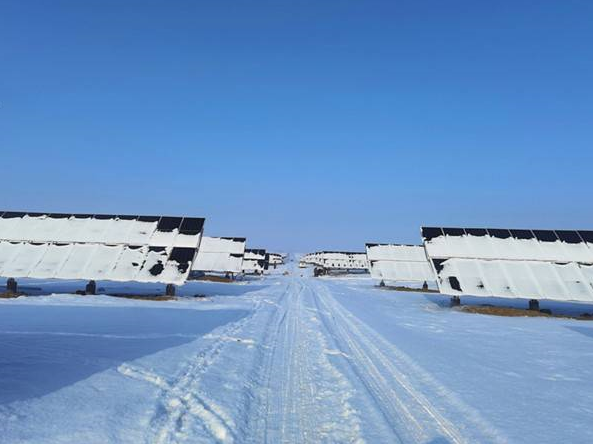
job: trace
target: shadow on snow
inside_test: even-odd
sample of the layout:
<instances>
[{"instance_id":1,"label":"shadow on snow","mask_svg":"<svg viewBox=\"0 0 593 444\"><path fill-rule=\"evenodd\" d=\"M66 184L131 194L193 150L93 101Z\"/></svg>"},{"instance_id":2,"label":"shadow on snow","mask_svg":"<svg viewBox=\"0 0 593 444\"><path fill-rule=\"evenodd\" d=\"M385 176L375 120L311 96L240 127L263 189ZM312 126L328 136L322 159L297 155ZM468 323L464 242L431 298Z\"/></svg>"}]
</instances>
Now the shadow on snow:
<instances>
[{"instance_id":1,"label":"shadow on snow","mask_svg":"<svg viewBox=\"0 0 593 444\"><path fill-rule=\"evenodd\" d=\"M0 307L0 405L45 395L89 377L93 374L117 366L123 362L132 360L192 341L219 326L242 318L247 312L240 310L218 310L208 311L129 307L90 307L5 305Z\"/></svg>"}]
</instances>

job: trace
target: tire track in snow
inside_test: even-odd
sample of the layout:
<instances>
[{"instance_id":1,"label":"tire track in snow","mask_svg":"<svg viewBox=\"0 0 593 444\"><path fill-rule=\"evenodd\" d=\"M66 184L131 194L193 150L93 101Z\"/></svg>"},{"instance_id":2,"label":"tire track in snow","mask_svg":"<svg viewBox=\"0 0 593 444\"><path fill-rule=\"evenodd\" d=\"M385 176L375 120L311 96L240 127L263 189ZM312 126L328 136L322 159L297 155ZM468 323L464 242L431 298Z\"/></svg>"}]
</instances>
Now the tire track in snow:
<instances>
[{"instance_id":1,"label":"tire track in snow","mask_svg":"<svg viewBox=\"0 0 593 444\"><path fill-rule=\"evenodd\" d=\"M165 444L202 441L211 442L232 443L237 440L235 423L226 410L201 394L200 388L202 377L210 368L214 367L226 345L232 342L236 343L242 340L241 333L260 313L260 309L268 300L257 297L261 290L250 294L254 303L254 308L250 314L238 321L222 327L204 336L203 339L213 341L197 355L189 359L176 377L170 380L149 370L123 363L117 370L123 375L155 385L161 390L146 439L146 443ZM247 346L252 346L253 340L247 339L243 342ZM263 293L269 298L269 292Z\"/></svg>"},{"instance_id":2,"label":"tire track in snow","mask_svg":"<svg viewBox=\"0 0 593 444\"><path fill-rule=\"evenodd\" d=\"M328 329L334 332L337 340L342 347L342 351L353 358L348 361L364 386L375 400L377 406L382 412L401 442L429 442L436 439L444 439L452 443L495 442L502 443L509 441L495 429L472 408L466 405L453 393L440 384L409 357L349 312L334 298L327 286L319 282L309 281L316 295L316 301L320 314ZM449 417L455 418L459 423L454 423Z\"/></svg>"},{"instance_id":3,"label":"tire track in snow","mask_svg":"<svg viewBox=\"0 0 593 444\"><path fill-rule=\"evenodd\" d=\"M288 293L279 302L280 309L275 320L265 336L268 342L267 352L263 357L262 388L257 405L255 426L250 435L249 442L288 443L348 442L361 443L359 418L349 402L352 389L345 377L332 365L325 352L328 344L315 318L308 312L307 301L312 302L311 290L298 281L292 280Z\"/></svg>"},{"instance_id":4,"label":"tire track in snow","mask_svg":"<svg viewBox=\"0 0 593 444\"><path fill-rule=\"evenodd\" d=\"M460 443L505 441L472 409L459 400L405 354L351 314L336 300L325 284L314 280L290 277L283 281L283 285L249 293L255 307L250 314L235 323L224 326L203 337L209 343L200 353L188 359L174 378L167 378L141 368L125 364L118 369L125 376L143 381L158 387L159 394L145 442L164 444L188 442L294 443L341 442L361 443L367 435L374 442L437 442ZM217 395L205 396L209 381L229 380L229 371L233 372L233 381Z\"/></svg>"}]
</instances>

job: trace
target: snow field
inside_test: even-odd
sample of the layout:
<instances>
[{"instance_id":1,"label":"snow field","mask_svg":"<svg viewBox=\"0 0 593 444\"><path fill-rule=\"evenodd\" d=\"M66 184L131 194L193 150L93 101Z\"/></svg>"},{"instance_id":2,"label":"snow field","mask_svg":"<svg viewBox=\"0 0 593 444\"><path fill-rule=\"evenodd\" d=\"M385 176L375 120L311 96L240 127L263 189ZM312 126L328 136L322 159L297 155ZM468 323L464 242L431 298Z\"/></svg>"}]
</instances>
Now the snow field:
<instances>
[{"instance_id":1,"label":"snow field","mask_svg":"<svg viewBox=\"0 0 593 444\"><path fill-rule=\"evenodd\" d=\"M23 371L8 371L16 384L30 385L40 356L88 369L67 379L58 372L43 373L46 379L62 381L45 391L0 403L0 442L13 443L249 443L515 443L587 442L592 440L593 389L593 329L588 323L562 319L505 318L461 313L444 307L444 296L379 291L368 278L322 279L280 274L238 285L202 284L191 291L227 293L201 300L191 298L161 302L123 300L101 296L80 298L64 295L0 301L0 319L4 319L2 337L19 337L23 351L13 348L0 359L10 367L22 355ZM130 340L151 344L143 354L123 345ZM31 315L49 319L59 312L58 321L31 322ZM97 359L104 347L95 345L108 340L110 354ZM88 323L72 316L72 310L83 309ZM82 349L72 354L73 345Z\"/></svg>"}]
</instances>

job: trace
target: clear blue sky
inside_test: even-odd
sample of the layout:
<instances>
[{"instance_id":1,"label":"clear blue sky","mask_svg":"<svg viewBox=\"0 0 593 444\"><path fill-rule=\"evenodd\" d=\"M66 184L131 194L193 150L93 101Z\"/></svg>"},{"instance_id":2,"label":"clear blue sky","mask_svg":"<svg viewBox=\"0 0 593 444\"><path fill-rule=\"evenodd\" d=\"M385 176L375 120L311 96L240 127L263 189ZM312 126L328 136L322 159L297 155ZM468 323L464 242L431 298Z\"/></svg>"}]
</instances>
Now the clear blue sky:
<instances>
[{"instance_id":1,"label":"clear blue sky","mask_svg":"<svg viewBox=\"0 0 593 444\"><path fill-rule=\"evenodd\" d=\"M593 228L593 2L589 1L268 1L0 1L0 147L2 175L0 203L4 209L75 212L181 214L205 216L208 235L248 236L251 245L298 252L319 249L362 249L365 241L418 242L420 224L437 225Z\"/></svg>"}]
</instances>

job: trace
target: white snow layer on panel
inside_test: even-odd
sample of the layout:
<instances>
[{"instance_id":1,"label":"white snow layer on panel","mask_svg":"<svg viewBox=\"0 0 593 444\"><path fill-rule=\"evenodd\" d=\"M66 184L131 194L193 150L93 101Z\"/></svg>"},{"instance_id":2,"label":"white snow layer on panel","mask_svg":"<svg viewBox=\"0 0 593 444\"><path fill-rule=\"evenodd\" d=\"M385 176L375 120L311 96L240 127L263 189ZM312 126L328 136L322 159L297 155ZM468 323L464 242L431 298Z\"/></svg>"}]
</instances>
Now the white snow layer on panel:
<instances>
[{"instance_id":1,"label":"white snow layer on panel","mask_svg":"<svg viewBox=\"0 0 593 444\"><path fill-rule=\"evenodd\" d=\"M63 215L12 213L0 213L0 275L6 277L16 277L99 280L154 282L181 284L186 280L201 239L203 219L197 218L147 216L85 215Z\"/></svg>"},{"instance_id":2,"label":"white snow layer on panel","mask_svg":"<svg viewBox=\"0 0 593 444\"><path fill-rule=\"evenodd\" d=\"M245 259L256 260L265 260L266 258L266 254L265 250L258 250L246 249L244 253L244 257Z\"/></svg>"},{"instance_id":3,"label":"white snow layer on panel","mask_svg":"<svg viewBox=\"0 0 593 444\"><path fill-rule=\"evenodd\" d=\"M317 252L307 254L301 257L300 264L305 265L314 265L328 269L361 270L365 270L369 268L369 266L366 253L333 252Z\"/></svg>"},{"instance_id":4,"label":"white snow layer on panel","mask_svg":"<svg viewBox=\"0 0 593 444\"><path fill-rule=\"evenodd\" d=\"M453 295L469 294L479 296L491 296L512 298L525 297L536 299L552 299L556 300L593 302L593 266L573 262L564 264L551 262L533 261L481 260L474 259L452 258L441 263L439 274L439 286L442 293Z\"/></svg>"},{"instance_id":5,"label":"white snow layer on panel","mask_svg":"<svg viewBox=\"0 0 593 444\"><path fill-rule=\"evenodd\" d=\"M136 247L121 245L87 244L62 244L15 242L0 241L0 275L15 278L46 278L145 282L183 284L187 278L190 266L189 262L179 261L170 258L171 249L160 249L156 251L146 246ZM187 249L190 255L195 250Z\"/></svg>"},{"instance_id":6,"label":"white snow layer on panel","mask_svg":"<svg viewBox=\"0 0 593 444\"><path fill-rule=\"evenodd\" d=\"M404 261L370 261L370 269L371 275L374 279L392 281L412 281L423 282L434 281L435 277L430 265L427 261L422 262Z\"/></svg>"},{"instance_id":7,"label":"white snow layer on panel","mask_svg":"<svg viewBox=\"0 0 593 444\"><path fill-rule=\"evenodd\" d=\"M0 261L4 263L5 276L27 276L30 269L34 268L41 259L45 250L44 245L28 244L13 245L8 250L8 255L11 260L4 261Z\"/></svg>"},{"instance_id":8,"label":"white snow layer on panel","mask_svg":"<svg viewBox=\"0 0 593 444\"><path fill-rule=\"evenodd\" d=\"M242 269L243 256L224 252L205 252L200 249L192 266L192 270L199 271L227 272L240 273Z\"/></svg>"},{"instance_id":9,"label":"white snow layer on panel","mask_svg":"<svg viewBox=\"0 0 593 444\"><path fill-rule=\"evenodd\" d=\"M304 255L300 258L299 263L302 265L314 265L317 263L319 255L321 254L317 253L309 253Z\"/></svg>"},{"instance_id":10,"label":"white snow layer on panel","mask_svg":"<svg viewBox=\"0 0 593 444\"><path fill-rule=\"evenodd\" d=\"M269 256L269 261L270 265L280 265L284 263L284 260L281 254L274 253L270 253Z\"/></svg>"},{"instance_id":11,"label":"white snow layer on panel","mask_svg":"<svg viewBox=\"0 0 593 444\"><path fill-rule=\"evenodd\" d=\"M47 215L33 216L25 215L21 217L0 218L0 240L39 242L74 243L94 243L161 246L197 247L201 233L181 233L178 228L166 231L157 229L158 222L149 222L137 220L119 219L115 216L112 218L72 217L64 218L53 218Z\"/></svg>"},{"instance_id":12,"label":"white snow layer on panel","mask_svg":"<svg viewBox=\"0 0 593 444\"><path fill-rule=\"evenodd\" d=\"M245 239L213 237L204 236L200 245L200 251L211 253L211 252L243 255L245 252Z\"/></svg>"},{"instance_id":13,"label":"white snow layer on panel","mask_svg":"<svg viewBox=\"0 0 593 444\"><path fill-rule=\"evenodd\" d=\"M591 232L583 231L522 230L490 229L429 228L423 230L426 251L437 275L437 283L442 294L492 296L514 298L550 299L593 302L593 280L591 274L593 266L593 249L589 243Z\"/></svg>"},{"instance_id":14,"label":"white snow layer on panel","mask_svg":"<svg viewBox=\"0 0 593 444\"><path fill-rule=\"evenodd\" d=\"M42 258L36 266L36 277L40 279L48 279L58 277L64 265L72 253L72 251L76 244L49 244Z\"/></svg>"},{"instance_id":15,"label":"white snow layer on panel","mask_svg":"<svg viewBox=\"0 0 593 444\"><path fill-rule=\"evenodd\" d=\"M265 261L256 259L250 259L244 258L242 262L242 271L246 273L263 273L265 270Z\"/></svg>"},{"instance_id":16,"label":"white snow layer on panel","mask_svg":"<svg viewBox=\"0 0 593 444\"><path fill-rule=\"evenodd\" d=\"M322 253L319 263L319 265L329 269L356 269L365 270L369 268L367 257L365 253L350 253L328 252L326 253Z\"/></svg>"},{"instance_id":17,"label":"white snow layer on panel","mask_svg":"<svg viewBox=\"0 0 593 444\"><path fill-rule=\"evenodd\" d=\"M192 270L199 271L206 271L226 273L226 272L239 273L242 271L242 267L243 257L245 253L245 239L237 238L203 237L198 253L192 266Z\"/></svg>"},{"instance_id":18,"label":"white snow layer on panel","mask_svg":"<svg viewBox=\"0 0 593 444\"><path fill-rule=\"evenodd\" d=\"M552 242L540 241L534 238L530 239L522 239L511 237L504 239L492 236L476 236L469 234L460 236L442 235L425 241L425 248L430 258L446 258L450 257L463 258L492 259L525 260L561 262L572 262L593 263L593 250L588 243L583 242L577 243L567 243L558 239Z\"/></svg>"},{"instance_id":19,"label":"white snow layer on panel","mask_svg":"<svg viewBox=\"0 0 593 444\"><path fill-rule=\"evenodd\" d=\"M374 279L393 281L415 281L422 282L435 280L434 274L425 254L423 246L384 244L369 244L367 247L367 254L371 275Z\"/></svg>"},{"instance_id":20,"label":"white snow layer on panel","mask_svg":"<svg viewBox=\"0 0 593 444\"><path fill-rule=\"evenodd\" d=\"M422 246L418 245L378 244L367 244L367 256L370 261L377 261L381 260L392 261L404 261L427 262L426 255Z\"/></svg>"}]
</instances>

